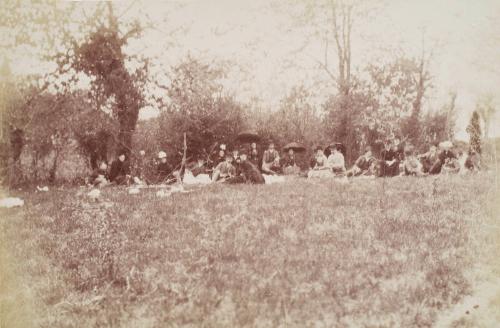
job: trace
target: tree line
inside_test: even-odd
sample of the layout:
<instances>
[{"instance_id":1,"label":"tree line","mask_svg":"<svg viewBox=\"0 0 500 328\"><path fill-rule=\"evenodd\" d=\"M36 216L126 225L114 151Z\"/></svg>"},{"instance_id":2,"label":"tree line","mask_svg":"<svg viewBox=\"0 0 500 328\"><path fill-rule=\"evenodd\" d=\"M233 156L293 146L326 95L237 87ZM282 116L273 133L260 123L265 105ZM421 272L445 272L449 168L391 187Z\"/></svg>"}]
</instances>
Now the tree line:
<instances>
[{"instance_id":1,"label":"tree line","mask_svg":"<svg viewBox=\"0 0 500 328\"><path fill-rule=\"evenodd\" d=\"M70 145L80 152L89 168L95 169L100 161L109 160L118 152L132 157L141 149L153 154L161 150L168 151L174 160L181 160L184 132L187 137L188 157L209 156L219 143L231 144L241 130L253 130L266 141L272 141L279 147L291 141L301 142L309 148L334 142L341 142L347 147L346 162L351 164L367 146L380 150L385 139L397 137L408 142L423 151L431 144L454 138L457 93L451 93L448 102L433 110L424 112L423 103L434 78L428 68L430 56L423 47L421 56L416 58L401 56L382 64L368 63L354 74L351 68L351 35L357 7L351 2L334 1L323 4L331 9L320 27L331 32L325 43L333 42L338 66L335 71L328 65L327 58L318 64L328 74L335 85L320 105L313 101L313 93L302 85L295 86L284 95L278 108L268 108L257 101L241 102L223 86L221 81L228 70L222 65L206 63L189 55L171 69L168 85L161 85L149 75L150 59L125 53L126 46L130 40L140 38L145 27L136 21L125 23L121 22L111 3L99 4L91 17L81 25L87 27L79 38L67 32L60 35L60 48L45 59L56 64L57 68L51 75L31 76L21 79L13 77L5 59L1 71L2 126L1 131L2 162L4 182L41 181L55 182L59 163ZM487 123L494 110L492 102L487 99L480 102L472 120L481 118ZM76 9L54 2L39 9L49 17ZM158 117L145 121L138 121L140 109L150 105L161 110ZM33 169L29 174L20 171L18 164L23 153L29 154ZM45 24L47 40L54 43L54 29L65 31L66 19L56 26ZM32 42L27 31L22 29L18 37L11 42L10 48ZM34 11L17 10L13 7L20 20L33 19ZM37 161L48 157L50 163L42 175ZM151 83L159 86L162 93L150 95L146 90ZM317 7L306 7L306 11L316 20L318 14ZM78 87L83 75L89 80L88 87ZM468 129L474 133L478 136L476 127Z\"/></svg>"}]
</instances>

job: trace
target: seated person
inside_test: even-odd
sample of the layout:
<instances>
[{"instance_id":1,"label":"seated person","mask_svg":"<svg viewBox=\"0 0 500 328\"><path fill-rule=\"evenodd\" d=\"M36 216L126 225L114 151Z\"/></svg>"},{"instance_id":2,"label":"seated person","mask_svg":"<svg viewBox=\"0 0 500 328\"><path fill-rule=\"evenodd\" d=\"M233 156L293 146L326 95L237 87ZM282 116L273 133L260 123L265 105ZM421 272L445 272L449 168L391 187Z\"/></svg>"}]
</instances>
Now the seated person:
<instances>
[{"instance_id":1,"label":"seated person","mask_svg":"<svg viewBox=\"0 0 500 328\"><path fill-rule=\"evenodd\" d=\"M260 164L260 154L257 148L257 144L254 142L252 142L250 147L250 151L248 155L248 160L258 167L260 167L259 162Z\"/></svg>"},{"instance_id":2,"label":"seated person","mask_svg":"<svg viewBox=\"0 0 500 328\"><path fill-rule=\"evenodd\" d=\"M338 145L333 146L335 147L331 147L331 153L328 158L327 160L327 164L326 165L331 169L335 176L345 176L346 169L345 168L345 162L344 157L340 150L340 146Z\"/></svg>"},{"instance_id":3,"label":"seated person","mask_svg":"<svg viewBox=\"0 0 500 328\"><path fill-rule=\"evenodd\" d=\"M391 177L399 175L399 164L398 153L394 149L393 144L391 140L386 140L385 147L381 154L380 169L380 175L383 177Z\"/></svg>"},{"instance_id":4,"label":"seated person","mask_svg":"<svg viewBox=\"0 0 500 328\"><path fill-rule=\"evenodd\" d=\"M108 179L108 175L107 170L108 166L107 166L106 162L102 162L99 166L99 167L95 169L91 175L90 179L90 183L94 186L99 187L101 187L105 185L109 182Z\"/></svg>"},{"instance_id":5,"label":"seated person","mask_svg":"<svg viewBox=\"0 0 500 328\"><path fill-rule=\"evenodd\" d=\"M274 148L274 143L271 142L268 147L268 149L264 152L263 156L262 165L262 172L268 174L275 175L279 173L281 168L280 165L280 159L278 151Z\"/></svg>"},{"instance_id":6,"label":"seated person","mask_svg":"<svg viewBox=\"0 0 500 328\"><path fill-rule=\"evenodd\" d=\"M309 178L318 177L329 177L333 176L332 173L331 168L327 166L327 159L322 148L317 146L314 161L314 165L310 171L309 169L308 176Z\"/></svg>"},{"instance_id":7,"label":"seated person","mask_svg":"<svg viewBox=\"0 0 500 328\"><path fill-rule=\"evenodd\" d=\"M240 162L239 166L238 175L234 177L227 180L227 182L232 183L239 183L260 184L264 184L265 180L263 176L256 165L252 163L249 159L246 151L242 151L240 154Z\"/></svg>"},{"instance_id":8,"label":"seated person","mask_svg":"<svg viewBox=\"0 0 500 328\"><path fill-rule=\"evenodd\" d=\"M111 165L109 176L109 181L120 185L123 184L127 184L129 179L129 166L127 162L126 161L126 156L123 152L118 157L118 158L113 161Z\"/></svg>"},{"instance_id":9,"label":"seated person","mask_svg":"<svg viewBox=\"0 0 500 328\"><path fill-rule=\"evenodd\" d=\"M168 178L173 174L173 170L170 164L167 159L167 155L164 151L160 151L158 154L158 161L156 165L156 177L155 182L160 184L162 183L166 183Z\"/></svg>"},{"instance_id":10,"label":"seated person","mask_svg":"<svg viewBox=\"0 0 500 328\"><path fill-rule=\"evenodd\" d=\"M431 168L430 171L431 174L448 173L458 173L459 169L459 164L456 156L451 149L453 146L450 141L445 141L440 144L441 150L438 155L438 159Z\"/></svg>"},{"instance_id":11,"label":"seated person","mask_svg":"<svg viewBox=\"0 0 500 328\"><path fill-rule=\"evenodd\" d=\"M135 179L133 180L138 179L141 181L145 181L146 179L145 174L147 170L146 167L146 154L144 150L140 150L138 154L134 156L134 158L132 168L132 173Z\"/></svg>"},{"instance_id":12,"label":"seated person","mask_svg":"<svg viewBox=\"0 0 500 328\"><path fill-rule=\"evenodd\" d=\"M417 156L420 160L422 164L422 169L423 173L435 174L440 173L435 171L437 167L433 166L439 161L439 159L437 149L437 147L433 145L429 149L429 151L423 154ZM431 169L434 167L434 171L431 172Z\"/></svg>"},{"instance_id":13,"label":"seated person","mask_svg":"<svg viewBox=\"0 0 500 328\"><path fill-rule=\"evenodd\" d=\"M373 163L375 162L375 158L373 157L371 147L369 146L367 147L366 148L365 153L358 158L355 162L352 168L347 172L347 176L371 175L373 175Z\"/></svg>"},{"instance_id":14,"label":"seated person","mask_svg":"<svg viewBox=\"0 0 500 328\"><path fill-rule=\"evenodd\" d=\"M184 175L182 181L186 184L207 184L212 182L209 175L209 171L205 164L203 157L199 157L196 162L189 164L187 169L184 171Z\"/></svg>"},{"instance_id":15,"label":"seated person","mask_svg":"<svg viewBox=\"0 0 500 328\"><path fill-rule=\"evenodd\" d=\"M232 163L233 161L233 156L228 154L229 155L226 155L225 161L218 164L215 168L213 172L212 179L213 182L220 181L218 180L224 181L229 178L236 176L236 170Z\"/></svg>"},{"instance_id":16,"label":"seated person","mask_svg":"<svg viewBox=\"0 0 500 328\"><path fill-rule=\"evenodd\" d=\"M407 146L404 151L404 155L403 166L404 174L407 175L420 176L424 174L422 169L422 165L416 155L413 147Z\"/></svg>"},{"instance_id":17,"label":"seated person","mask_svg":"<svg viewBox=\"0 0 500 328\"><path fill-rule=\"evenodd\" d=\"M226 154L225 149L226 151L226 146L225 144L221 144L219 147L219 151L218 152L214 158L211 158L211 161L214 169L220 163L225 161L225 156Z\"/></svg>"},{"instance_id":18,"label":"seated person","mask_svg":"<svg viewBox=\"0 0 500 328\"><path fill-rule=\"evenodd\" d=\"M294 149L290 148L286 157L284 157L282 165L284 175L296 175L300 173L300 167L296 164Z\"/></svg>"},{"instance_id":19,"label":"seated person","mask_svg":"<svg viewBox=\"0 0 500 328\"><path fill-rule=\"evenodd\" d=\"M191 164L189 168L189 169L193 175L195 177L201 174L208 174L208 170L205 164L205 159L204 161L203 157L198 157L197 161L196 162Z\"/></svg>"},{"instance_id":20,"label":"seated person","mask_svg":"<svg viewBox=\"0 0 500 328\"><path fill-rule=\"evenodd\" d=\"M481 169L480 156L477 152L473 150L469 150L464 165L464 167L468 170L472 172L476 172L480 170Z\"/></svg>"}]
</instances>

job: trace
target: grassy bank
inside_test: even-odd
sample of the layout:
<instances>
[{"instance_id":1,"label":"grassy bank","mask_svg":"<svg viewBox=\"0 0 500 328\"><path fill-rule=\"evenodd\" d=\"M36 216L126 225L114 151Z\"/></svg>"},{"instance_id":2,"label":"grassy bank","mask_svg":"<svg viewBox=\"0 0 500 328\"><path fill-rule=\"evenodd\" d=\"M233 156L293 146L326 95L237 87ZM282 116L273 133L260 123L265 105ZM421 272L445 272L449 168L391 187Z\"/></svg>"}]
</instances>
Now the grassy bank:
<instances>
[{"instance_id":1,"label":"grassy bank","mask_svg":"<svg viewBox=\"0 0 500 328\"><path fill-rule=\"evenodd\" d=\"M216 185L159 199L152 190L129 196L124 189L105 189L99 202L91 202L83 189L55 190L49 193L21 194L26 202L24 208L2 210L2 235L9 253L11 284L18 280L26 291L26 301L16 309L25 308L33 325L45 327L111 326L118 327L159 327L185 325L213 327L251 326L342 327L431 327L440 314L473 292L478 279L489 279L476 269L494 263L499 240L491 175L457 176L433 178L399 178L368 180L354 180L345 185L332 181L293 180L281 184L258 186L228 186ZM497 267L490 266L488 276L499 272ZM4 296L2 308L6 308L10 301Z\"/></svg>"}]
</instances>

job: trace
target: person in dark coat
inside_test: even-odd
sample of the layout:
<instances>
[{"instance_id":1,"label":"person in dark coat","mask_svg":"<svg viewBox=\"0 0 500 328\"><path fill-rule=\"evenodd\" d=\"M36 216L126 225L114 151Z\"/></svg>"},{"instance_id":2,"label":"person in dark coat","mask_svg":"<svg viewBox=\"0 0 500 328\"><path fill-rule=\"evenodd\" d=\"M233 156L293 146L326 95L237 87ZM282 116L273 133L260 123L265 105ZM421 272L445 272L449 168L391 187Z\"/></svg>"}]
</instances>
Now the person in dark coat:
<instances>
[{"instance_id":1,"label":"person in dark coat","mask_svg":"<svg viewBox=\"0 0 500 328\"><path fill-rule=\"evenodd\" d=\"M440 168L439 164L435 166L436 163L439 162L439 158L436 146L432 145L429 149L429 151L423 154L419 155L418 156L422 164L422 167L423 173L433 174L437 174L440 172ZM439 171L437 170L439 167Z\"/></svg>"},{"instance_id":2,"label":"person in dark coat","mask_svg":"<svg viewBox=\"0 0 500 328\"><path fill-rule=\"evenodd\" d=\"M166 182L167 179L171 174L173 170L170 164L167 159L167 155L164 151L160 151L158 154L158 162L156 168L156 183L161 183Z\"/></svg>"},{"instance_id":3,"label":"person in dark coat","mask_svg":"<svg viewBox=\"0 0 500 328\"><path fill-rule=\"evenodd\" d=\"M273 142L271 142L268 147L268 149L264 152L262 162L262 166L261 168L263 173L274 175L278 174L281 170L280 163L280 157L278 152L275 148L275 146Z\"/></svg>"},{"instance_id":4,"label":"person in dark coat","mask_svg":"<svg viewBox=\"0 0 500 328\"><path fill-rule=\"evenodd\" d=\"M257 149L257 145L254 141L252 144L251 142L250 150L248 156L248 160L258 167L260 167L261 158L259 150Z\"/></svg>"},{"instance_id":5,"label":"person in dark coat","mask_svg":"<svg viewBox=\"0 0 500 328\"><path fill-rule=\"evenodd\" d=\"M128 183L129 175L129 164L126 160L126 155L122 152L118 157L118 158L113 161L111 165L109 176L110 183L111 182L113 182L117 184L126 184Z\"/></svg>"},{"instance_id":6,"label":"person in dark coat","mask_svg":"<svg viewBox=\"0 0 500 328\"><path fill-rule=\"evenodd\" d=\"M283 172L286 175L296 175L300 173L300 168L297 164L294 150L290 148L286 156L284 156L282 164Z\"/></svg>"},{"instance_id":7,"label":"person in dark coat","mask_svg":"<svg viewBox=\"0 0 500 328\"><path fill-rule=\"evenodd\" d=\"M464 164L466 169L471 170L469 171L475 172L480 171L481 167L481 163L479 154L475 151L471 149L468 153Z\"/></svg>"},{"instance_id":8,"label":"person in dark coat","mask_svg":"<svg viewBox=\"0 0 500 328\"><path fill-rule=\"evenodd\" d=\"M208 170L206 166L205 161L203 157L198 157L197 161L190 166L190 170L194 177L195 177L201 174L208 174Z\"/></svg>"},{"instance_id":9,"label":"person in dark coat","mask_svg":"<svg viewBox=\"0 0 500 328\"><path fill-rule=\"evenodd\" d=\"M391 177L399 175L399 164L398 153L394 149L393 144L391 140L387 140L384 149L381 153L380 170L380 175L383 177Z\"/></svg>"},{"instance_id":10,"label":"person in dark coat","mask_svg":"<svg viewBox=\"0 0 500 328\"><path fill-rule=\"evenodd\" d=\"M347 176L372 175L374 174L374 168L373 170L375 159L373 156L371 147L367 146L364 154L359 157L355 162L352 168L347 172Z\"/></svg>"},{"instance_id":11,"label":"person in dark coat","mask_svg":"<svg viewBox=\"0 0 500 328\"><path fill-rule=\"evenodd\" d=\"M246 151L242 151L239 156L240 160L237 175L233 178L230 179L226 182L231 183L238 183L259 184L264 184L265 180L263 176L257 166L252 163L248 158L248 154Z\"/></svg>"},{"instance_id":12,"label":"person in dark coat","mask_svg":"<svg viewBox=\"0 0 500 328\"><path fill-rule=\"evenodd\" d=\"M449 172L454 170L458 171L458 162L456 156L451 149L453 145L450 141L446 141L439 144L440 149L441 147L441 151L437 154L437 158L432 165L429 170L429 174L440 174L443 170L443 166L447 166L446 172ZM456 170L455 168L456 165Z\"/></svg>"},{"instance_id":13,"label":"person in dark coat","mask_svg":"<svg viewBox=\"0 0 500 328\"><path fill-rule=\"evenodd\" d=\"M106 162L102 162L99 166L99 167L95 169L92 173L90 177L90 182L93 186L100 187L105 186L108 182L108 174L107 169L108 167Z\"/></svg>"},{"instance_id":14,"label":"person in dark coat","mask_svg":"<svg viewBox=\"0 0 500 328\"><path fill-rule=\"evenodd\" d=\"M221 144L219 147L219 150L216 155L210 160L212 169L214 169L221 163L225 161L226 153L226 146L225 144Z\"/></svg>"}]
</instances>

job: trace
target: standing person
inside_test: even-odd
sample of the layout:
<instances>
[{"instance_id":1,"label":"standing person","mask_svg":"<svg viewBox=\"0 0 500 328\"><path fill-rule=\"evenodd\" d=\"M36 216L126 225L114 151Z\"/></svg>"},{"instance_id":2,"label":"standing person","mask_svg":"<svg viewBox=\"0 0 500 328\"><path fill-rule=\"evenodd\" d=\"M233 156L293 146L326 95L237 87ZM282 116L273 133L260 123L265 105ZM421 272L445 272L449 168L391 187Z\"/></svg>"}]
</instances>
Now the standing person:
<instances>
[{"instance_id":1,"label":"standing person","mask_svg":"<svg viewBox=\"0 0 500 328\"><path fill-rule=\"evenodd\" d=\"M283 168L283 173L286 175L296 175L300 173L300 169L296 162L294 149L290 148L288 151L288 154L284 158L282 166Z\"/></svg>"},{"instance_id":2,"label":"standing person","mask_svg":"<svg viewBox=\"0 0 500 328\"><path fill-rule=\"evenodd\" d=\"M236 176L236 172L235 168L232 163L233 163L233 156L228 154L225 158L225 161L218 164L213 171L212 180L214 182L221 180L223 181L229 178Z\"/></svg>"},{"instance_id":3,"label":"standing person","mask_svg":"<svg viewBox=\"0 0 500 328\"><path fill-rule=\"evenodd\" d=\"M375 161L375 158L373 157L372 150L370 146L366 146L365 153L358 158L355 162L352 168L347 172L347 176L372 175L373 175L373 173L372 168Z\"/></svg>"},{"instance_id":4,"label":"standing person","mask_svg":"<svg viewBox=\"0 0 500 328\"><path fill-rule=\"evenodd\" d=\"M345 166L345 162L344 157L340 150L341 150L341 146L336 144L332 149L330 154L327 160L327 166L331 169L335 176L344 176L346 172Z\"/></svg>"},{"instance_id":5,"label":"standing person","mask_svg":"<svg viewBox=\"0 0 500 328\"><path fill-rule=\"evenodd\" d=\"M117 159L116 159L112 162L110 170L109 177L110 182L113 182L120 185L129 183L128 182L129 176L129 164L126 160L126 156L124 153L120 153Z\"/></svg>"},{"instance_id":6,"label":"standing person","mask_svg":"<svg viewBox=\"0 0 500 328\"><path fill-rule=\"evenodd\" d=\"M262 165L262 169L263 173L274 175L278 174L281 168L279 163L280 159L278 151L275 148L275 146L273 142L271 142L268 147L268 149L264 152L263 156Z\"/></svg>"},{"instance_id":7,"label":"standing person","mask_svg":"<svg viewBox=\"0 0 500 328\"><path fill-rule=\"evenodd\" d=\"M399 165L398 154L394 150L392 142L389 138L385 143L385 147L381 154L380 168L381 172L380 172L382 177L391 177L399 175Z\"/></svg>"},{"instance_id":8,"label":"standing person","mask_svg":"<svg viewBox=\"0 0 500 328\"><path fill-rule=\"evenodd\" d=\"M260 154L257 148L257 144L254 142L252 142L250 147L250 151L248 155L248 160L258 167L260 167L259 162L260 164Z\"/></svg>"}]
</instances>

